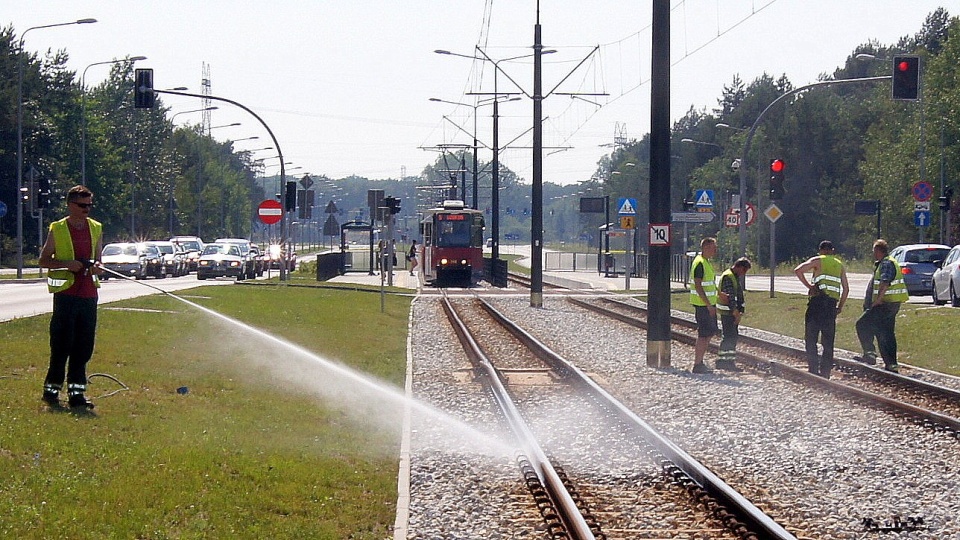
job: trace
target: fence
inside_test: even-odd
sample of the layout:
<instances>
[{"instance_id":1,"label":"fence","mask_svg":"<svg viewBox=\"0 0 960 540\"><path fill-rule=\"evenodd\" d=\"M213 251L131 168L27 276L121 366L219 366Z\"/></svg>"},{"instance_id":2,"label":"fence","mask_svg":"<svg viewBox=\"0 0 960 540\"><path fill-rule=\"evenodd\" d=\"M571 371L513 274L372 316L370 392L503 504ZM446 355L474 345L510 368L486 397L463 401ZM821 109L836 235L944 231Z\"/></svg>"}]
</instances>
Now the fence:
<instances>
[{"instance_id":1,"label":"fence","mask_svg":"<svg viewBox=\"0 0 960 540\"><path fill-rule=\"evenodd\" d=\"M555 252L544 252L544 259L543 270L554 272L576 271L585 272L593 271L605 275L625 275L629 264L634 270L632 276L646 278L649 274L649 255L645 253L635 254L635 262L631 265L630 257L625 253L599 253ZM670 265L670 281L686 284L692 258L683 254L672 254Z\"/></svg>"}]
</instances>

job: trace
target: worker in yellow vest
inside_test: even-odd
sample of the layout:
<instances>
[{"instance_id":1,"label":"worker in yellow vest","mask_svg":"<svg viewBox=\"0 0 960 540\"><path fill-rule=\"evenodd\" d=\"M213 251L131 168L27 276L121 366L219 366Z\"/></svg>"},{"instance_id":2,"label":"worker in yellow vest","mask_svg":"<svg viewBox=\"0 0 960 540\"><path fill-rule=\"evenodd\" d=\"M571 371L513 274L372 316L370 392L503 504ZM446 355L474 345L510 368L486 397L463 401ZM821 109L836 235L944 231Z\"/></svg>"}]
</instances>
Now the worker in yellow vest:
<instances>
[{"instance_id":1,"label":"worker in yellow vest","mask_svg":"<svg viewBox=\"0 0 960 540\"><path fill-rule=\"evenodd\" d=\"M67 196L68 216L50 224L49 233L39 255L39 266L48 269L48 289L53 295L53 310L50 325L50 359L42 396L43 401L54 407L60 407L59 397L65 377L68 385L68 403L71 408L92 409L94 405L84 397L87 382L86 366L93 353L96 329L99 276L103 271L100 265L100 254L102 247L102 224L88 217L93 204L93 194L87 187L78 185L69 190Z\"/></svg>"},{"instance_id":2,"label":"worker in yellow vest","mask_svg":"<svg viewBox=\"0 0 960 540\"><path fill-rule=\"evenodd\" d=\"M805 345L809 372L829 379L833 364L836 329L836 319L841 312L849 293L849 286L846 272L842 260L836 256L836 251L831 241L825 240L819 243L817 255L795 267L794 272L798 279L808 290L809 298L805 315ZM818 337L822 345L822 355L818 354ZM812 272L812 279L807 281L806 272Z\"/></svg>"},{"instance_id":3,"label":"worker in yellow vest","mask_svg":"<svg viewBox=\"0 0 960 540\"><path fill-rule=\"evenodd\" d=\"M856 323L857 334L863 350L863 355L855 359L870 365L876 365L877 354L874 345L874 338L887 371L899 372L897 357L897 342L895 332L896 319L901 303L907 301L909 296L900 268L896 260L889 256L889 248L886 240L878 239L873 243L873 254L876 262L872 283L867 287L864 304L864 311Z\"/></svg>"},{"instance_id":4,"label":"worker in yellow vest","mask_svg":"<svg viewBox=\"0 0 960 540\"><path fill-rule=\"evenodd\" d=\"M722 335L716 367L720 369L739 372L744 371L735 364L740 322L745 309L745 276L752 266L750 260L745 257L741 257L729 268L720 275L717 308L719 315Z\"/></svg>"},{"instance_id":5,"label":"worker in yellow vest","mask_svg":"<svg viewBox=\"0 0 960 540\"><path fill-rule=\"evenodd\" d=\"M704 362L704 356L711 340L718 332L717 313L716 307L718 295L716 279L716 274L711 261L717 254L717 246L716 239L712 237L706 237L701 240L701 251L693 260L689 276L690 303L694 306L698 335L695 345L695 361L691 371L700 374L705 374L713 372Z\"/></svg>"}]
</instances>

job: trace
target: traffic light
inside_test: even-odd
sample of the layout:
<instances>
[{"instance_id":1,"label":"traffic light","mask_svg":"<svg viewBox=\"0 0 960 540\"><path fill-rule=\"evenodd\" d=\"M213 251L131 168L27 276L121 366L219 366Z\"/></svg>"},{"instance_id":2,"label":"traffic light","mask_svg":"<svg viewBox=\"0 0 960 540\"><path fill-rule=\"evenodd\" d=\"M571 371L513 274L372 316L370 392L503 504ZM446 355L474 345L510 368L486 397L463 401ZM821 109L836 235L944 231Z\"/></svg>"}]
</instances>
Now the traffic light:
<instances>
[{"instance_id":1,"label":"traffic light","mask_svg":"<svg viewBox=\"0 0 960 540\"><path fill-rule=\"evenodd\" d=\"M920 60L918 56L895 56L893 62L892 85L892 98L895 100L917 100L919 92L919 80L920 76L919 65Z\"/></svg>"},{"instance_id":2,"label":"traffic light","mask_svg":"<svg viewBox=\"0 0 960 540\"><path fill-rule=\"evenodd\" d=\"M46 178L42 177L37 181L36 204L36 208L48 208L51 204L51 196L52 190L50 181Z\"/></svg>"},{"instance_id":3,"label":"traffic light","mask_svg":"<svg viewBox=\"0 0 960 540\"><path fill-rule=\"evenodd\" d=\"M296 209L297 197L297 185L295 181L287 181L285 185L285 211L293 211Z\"/></svg>"},{"instance_id":4,"label":"traffic light","mask_svg":"<svg viewBox=\"0 0 960 540\"><path fill-rule=\"evenodd\" d=\"M148 68L139 68L135 70L134 102L135 108L153 108L155 104L155 94L153 90L154 85L153 70Z\"/></svg>"},{"instance_id":5,"label":"traffic light","mask_svg":"<svg viewBox=\"0 0 960 540\"><path fill-rule=\"evenodd\" d=\"M390 196L384 198L384 203L385 207L389 209L389 214L396 214L400 213L401 209L401 199Z\"/></svg>"},{"instance_id":6,"label":"traffic light","mask_svg":"<svg viewBox=\"0 0 960 540\"><path fill-rule=\"evenodd\" d=\"M946 186L943 191L943 194L939 198L939 208L944 211L949 211L951 204L951 199L953 194L953 190L952 186Z\"/></svg>"},{"instance_id":7,"label":"traffic light","mask_svg":"<svg viewBox=\"0 0 960 540\"><path fill-rule=\"evenodd\" d=\"M784 198L785 190L784 181L784 174L785 164L783 160L777 159L772 159L770 163L770 175L769 196L770 200L780 200Z\"/></svg>"}]
</instances>

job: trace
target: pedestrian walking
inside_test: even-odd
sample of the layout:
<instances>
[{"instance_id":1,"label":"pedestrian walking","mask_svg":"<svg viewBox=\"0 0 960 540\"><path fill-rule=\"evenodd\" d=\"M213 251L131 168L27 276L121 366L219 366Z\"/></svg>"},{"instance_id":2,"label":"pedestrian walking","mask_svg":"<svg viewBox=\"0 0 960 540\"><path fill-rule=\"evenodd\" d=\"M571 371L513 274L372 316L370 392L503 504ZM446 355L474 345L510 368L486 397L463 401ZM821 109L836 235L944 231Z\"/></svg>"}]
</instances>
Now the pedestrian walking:
<instances>
[{"instance_id":1,"label":"pedestrian walking","mask_svg":"<svg viewBox=\"0 0 960 540\"><path fill-rule=\"evenodd\" d=\"M50 358L42 395L42 400L54 407L60 407L59 396L66 376L68 394L68 403L71 408L91 409L95 406L85 398L86 384L86 366L93 354L96 330L99 277L103 271L100 265L100 254L102 246L102 224L88 217L93 204L93 193L84 186L75 186L68 191L67 198L68 216L50 224L48 235L40 253L39 266L48 269L48 289L53 295L53 309L49 329Z\"/></svg>"},{"instance_id":2,"label":"pedestrian walking","mask_svg":"<svg viewBox=\"0 0 960 540\"><path fill-rule=\"evenodd\" d=\"M736 349L739 336L739 327L745 304L744 287L744 277L752 266L751 262L746 257L741 257L729 268L721 274L719 288L717 304L717 312L719 313L722 332L722 338L719 348L719 356L716 364L716 368L731 371L742 371L742 369L736 366Z\"/></svg>"},{"instance_id":3,"label":"pedestrian walking","mask_svg":"<svg viewBox=\"0 0 960 540\"><path fill-rule=\"evenodd\" d=\"M412 277L418 265L417 240L412 240L410 248L407 255L407 260L410 265L409 273Z\"/></svg>"},{"instance_id":4,"label":"pedestrian walking","mask_svg":"<svg viewBox=\"0 0 960 540\"><path fill-rule=\"evenodd\" d=\"M876 365L877 348L887 371L898 372L899 368L897 360L897 342L895 332L896 319L901 303L910 298L899 266L896 260L889 256L889 248L886 240L878 239L873 243L873 254L875 261L875 270L872 282L867 288L864 301L864 311L856 322L857 335L864 353L855 359L870 365ZM874 348L874 339L878 347Z\"/></svg>"},{"instance_id":5,"label":"pedestrian walking","mask_svg":"<svg viewBox=\"0 0 960 540\"><path fill-rule=\"evenodd\" d=\"M698 337L695 344L695 360L691 372L696 373L712 373L704 362L704 357L711 340L718 332L717 314L716 305L718 295L715 272L711 260L716 256L717 250L716 238L711 237L701 239L701 251L694 259L692 263L689 278L690 302L694 307L698 333Z\"/></svg>"},{"instance_id":6,"label":"pedestrian walking","mask_svg":"<svg viewBox=\"0 0 960 540\"><path fill-rule=\"evenodd\" d=\"M836 330L836 320L841 312L849 294L849 286L846 271L842 260L836 255L836 251L831 241L825 240L818 245L818 254L795 267L794 272L798 279L808 290L809 297L805 317L805 346L809 372L828 379L833 365ZM818 338L822 347L822 355L818 353ZM806 273L811 273L813 279L807 280Z\"/></svg>"}]
</instances>

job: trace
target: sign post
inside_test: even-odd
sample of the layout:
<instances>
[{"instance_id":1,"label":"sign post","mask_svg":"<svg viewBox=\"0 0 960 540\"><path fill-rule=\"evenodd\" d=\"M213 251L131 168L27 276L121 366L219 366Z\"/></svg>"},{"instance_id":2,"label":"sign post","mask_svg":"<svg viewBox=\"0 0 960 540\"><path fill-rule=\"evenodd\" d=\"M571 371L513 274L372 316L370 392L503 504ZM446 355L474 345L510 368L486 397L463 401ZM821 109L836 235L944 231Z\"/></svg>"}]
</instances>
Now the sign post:
<instances>
[{"instance_id":1,"label":"sign post","mask_svg":"<svg viewBox=\"0 0 960 540\"><path fill-rule=\"evenodd\" d=\"M632 249L635 242L635 237L634 232L637 203L636 199L628 198L621 198L618 202L618 215L620 216L621 228L629 231L627 249L627 261L625 265L625 289L630 291L630 278L635 268L636 255Z\"/></svg>"}]
</instances>

